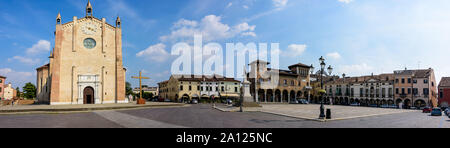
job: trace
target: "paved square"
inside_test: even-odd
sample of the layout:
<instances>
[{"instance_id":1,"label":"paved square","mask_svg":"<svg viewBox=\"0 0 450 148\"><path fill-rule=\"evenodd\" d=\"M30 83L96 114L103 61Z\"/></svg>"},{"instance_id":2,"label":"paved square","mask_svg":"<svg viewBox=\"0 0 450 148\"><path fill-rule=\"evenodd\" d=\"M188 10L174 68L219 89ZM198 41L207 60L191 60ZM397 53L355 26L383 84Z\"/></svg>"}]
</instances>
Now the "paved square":
<instances>
[{"instance_id":1,"label":"paved square","mask_svg":"<svg viewBox=\"0 0 450 148\"><path fill-rule=\"evenodd\" d=\"M340 120L367 117L382 115L386 115L399 113L414 112L418 112L413 110L389 109L379 108L361 107L347 106L329 105L325 105L325 109L332 109L332 120ZM268 113L292 117L304 119L317 120L320 114L320 105L307 105L285 104L262 104L263 107L254 111L258 111Z\"/></svg>"}]
</instances>

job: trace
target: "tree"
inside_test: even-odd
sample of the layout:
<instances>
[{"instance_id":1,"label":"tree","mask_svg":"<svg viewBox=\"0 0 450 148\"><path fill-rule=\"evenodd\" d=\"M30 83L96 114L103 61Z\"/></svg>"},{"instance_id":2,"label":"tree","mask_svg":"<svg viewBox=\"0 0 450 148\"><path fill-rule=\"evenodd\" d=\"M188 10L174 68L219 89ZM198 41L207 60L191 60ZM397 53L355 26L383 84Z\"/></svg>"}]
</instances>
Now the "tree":
<instances>
[{"instance_id":1,"label":"tree","mask_svg":"<svg viewBox=\"0 0 450 148\"><path fill-rule=\"evenodd\" d=\"M131 83L127 82L126 83L126 96L133 95L133 90L131 86Z\"/></svg>"},{"instance_id":2,"label":"tree","mask_svg":"<svg viewBox=\"0 0 450 148\"><path fill-rule=\"evenodd\" d=\"M19 86L18 88L17 86L16 91L17 95L16 95L19 99L21 96L21 94Z\"/></svg>"},{"instance_id":3,"label":"tree","mask_svg":"<svg viewBox=\"0 0 450 148\"><path fill-rule=\"evenodd\" d=\"M36 98L36 86L33 84L29 82L28 84L27 82L23 88L23 93L24 91L23 97L26 99L32 99Z\"/></svg>"},{"instance_id":4,"label":"tree","mask_svg":"<svg viewBox=\"0 0 450 148\"><path fill-rule=\"evenodd\" d=\"M147 100L151 100L154 96L154 94L149 92L146 92L142 91L143 97L142 98ZM140 98L140 94L136 94L136 97Z\"/></svg>"}]
</instances>

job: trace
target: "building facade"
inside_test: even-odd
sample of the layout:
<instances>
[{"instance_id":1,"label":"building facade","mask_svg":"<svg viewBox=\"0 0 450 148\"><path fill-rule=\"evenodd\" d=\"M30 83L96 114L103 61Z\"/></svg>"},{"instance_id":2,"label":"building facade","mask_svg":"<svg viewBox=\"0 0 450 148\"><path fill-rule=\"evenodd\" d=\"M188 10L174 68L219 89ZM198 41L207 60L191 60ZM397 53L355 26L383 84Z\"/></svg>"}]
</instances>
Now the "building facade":
<instances>
[{"instance_id":1,"label":"building facade","mask_svg":"<svg viewBox=\"0 0 450 148\"><path fill-rule=\"evenodd\" d=\"M6 77L2 76L0 76L0 100L3 100L4 96L3 97L5 85Z\"/></svg>"},{"instance_id":2,"label":"building facade","mask_svg":"<svg viewBox=\"0 0 450 148\"><path fill-rule=\"evenodd\" d=\"M416 107L425 107L423 106L437 107L438 105L437 94L438 96L437 85L434 72L434 70L430 68L429 69L413 70L399 70L394 72L395 76L395 81L394 85L395 91L395 97L396 103L402 102L405 108Z\"/></svg>"},{"instance_id":3,"label":"building facade","mask_svg":"<svg viewBox=\"0 0 450 148\"><path fill-rule=\"evenodd\" d=\"M3 96L4 100L11 100L17 96L17 91L13 88L11 83L9 83L9 85L8 83L4 89L4 91Z\"/></svg>"},{"instance_id":4,"label":"building facade","mask_svg":"<svg viewBox=\"0 0 450 148\"><path fill-rule=\"evenodd\" d=\"M394 105L394 96L393 92L394 88L394 74L382 74L380 75L376 75L356 77L344 77L340 78L329 81L325 86L326 94L327 101L332 104L339 105L348 105L375 106L390 105Z\"/></svg>"},{"instance_id":5,"label":"building facade","mask_svg":"<svg viewBox=\"0 0 450 148\"><path fill-rule=\"evenodd\" d=\"M310 80L310 76L311 66L300 63L293 65L289 66L289 70L272 69L268 67L270 63L263 61L259 60L253 62L249 64L251 67L251 71L247 75L248 81L251 82L250 92L254 98L254 102L270 102L289 103L292 101L300 99L307 99L311 89Z\"/></svg>"},{"instance_id":6,"label":"building facade","mask_svg":"<svg viewBox=\"0 0 450 148\"><path fill-rule=\"evenodd\" d=\"M38 76L37 79L37 95L40 103L47 103L51 105L76 104L96 104L119 103L126 103L129 101L125 99L125 73L126 69L123 68L122 55L122 38L121 19L117 17L115 26L108 24L105 18L99 19L93 16L93 8L90 2L87 3L85 17L80 18L74 17L72 21L63 24L60 13L56 19L55 44L50 57L50 63L37 69Z\"/></svg>"},{"instance_id":7,"label":"building facade","mask_svg":"<svg viewBox=\"0 0 450 148\"><path fill-rule=\"evenodd\" d=\"M356 77L343 77L338 79L334 79L325 84L326 96L330 103L333 104L345 105L356 104L364 106L372 106L395 105L404 108L408 108L415 107L419 108L427 106L436 107L437 105L437 92L434 74L434 70L430 68L431 69L417 70L398 70L391 74L385 74Z\"/></svg>"},{"instance_id":8,"label":"building facade","mask_svg":"<svg viewBox=\"0 0 450 148\"><path fill-rule=\"evenodd\" d=\"M159 87L144 87L144 85L142 89L143 91L143 92L147 93L151 93L155 96L159 96ZM140 88L134 88L133 91L133 93L137 94L141 93L139 92L140 90Z\"/></svg>"},{"instance_id":9,"label":"building facade","mask_svg":"<svg viewBox=\"0 0 450 148\"><path fill-rule=\"evenodd\" d=\"M173 75L169 80L159 83L158 82L159 88L160 98L169 99L176 102L186 101L190 101L194 99L201 100L223 99L229 98L232 99L237 99L240 94L240 82L232 78L226 78L222 76L204 76L192 75L188 76L180 75Z\"/></svg>"},{"instance_id":10,"label":"building facade","mask_svg":"<svg viewBox=\"0 0 450 148\"><path fill-rule=\"evenodd\" d=\"M440 82L439 85L438 90L439 88L439 107L449 107L450 101L450 77L443 77Z\"/></svg>"}]
</instances>

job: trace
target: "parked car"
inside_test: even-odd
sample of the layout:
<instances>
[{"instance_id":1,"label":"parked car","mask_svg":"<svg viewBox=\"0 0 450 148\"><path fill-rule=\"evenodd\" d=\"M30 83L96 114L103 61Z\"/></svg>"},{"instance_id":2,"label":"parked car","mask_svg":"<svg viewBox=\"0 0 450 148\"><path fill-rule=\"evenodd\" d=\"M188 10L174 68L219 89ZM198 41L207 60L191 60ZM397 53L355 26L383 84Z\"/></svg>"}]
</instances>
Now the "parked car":
<instances>
[{"instance_id":1,"label":"parked car","mask_svg":"<svg viewBox=\"0 0 450 148\"><path fill-rule=\"evenodd\" d=\"M290 104L300 104L300 101L296 100L293 100L288 103Z\"/></svg>"},{"instance_id":2,"label":"parked car","mask_svg":"<svg viewBox=\"0 0 450 148\"><path fill-rule=\"evenodd\" d=\"M449 116L449 113L450 109L448 107L447 110L446 108L444 112L446 116Z\"/></svg>"},{"instance_id":3,"label":"parked car","mask_svg":"<svg viewBox=\"0 0 450 148\"><path fill-rule=\"evenodd\" d=\"M396 109L398 109L398 106L396 105L390 105L389 108Z\"/></svg>"},{"instance_id":4,"label":"parked car","mask_svg":"<svg viewBox=\"0 0 450 148\"><path fill-rule=\"evenodd\" d=\"M233 103L234 102L230 99L227 99L226 103L229 105L232 105Z\"/></svg>"},{"instance_id":5,"label":"parked car","mask_svg":"<svg viewBox=\"0 0 450 148\"><path fill-rule=\"evenodd\" d=\"M441 108L434 108L431 113L431 116L442 116L442 112Z\"/></svg>"},{"instance_id":6,"label":"parked car","mask_svg":"<svg viewBox=\"0 0 450 148\"><path fill-rule=\"evenodd\" d=\"M191 101L191 104L198 104L198 100L194 99Z\"/></svg>"},{"instance_id":7,"label":"parked car","mask_svg":"<svg viewBox=\"0 0 450 148\"><path fill-rule=\"evenodd\" d=\"M164 99L164 102L173 102L169 99Z\"/></svg>"},{"instance_id":8,"label":"parked car","mask_svg":"<svg viewBox=\"0 0 450 148\"><path fill-rule=\"evenodd\" d=\"M368 106L370 107L377 107L379 106L375 104L371 104L371 105Z\"/></svg>"},{"instance_id":9,"label":"parked car","mask_svg":"<svg viewBox=\"0 0 450 148\"><path fill-rule=\"evenodd\" d=\"M351 104L349 105L351 106L361 106L357 103L353 103Z\"/></svg>"},{"instance_id":10,"label":"parked car","mask_svg":"<svg viewBox=\"0 0 450 148\"><path fill-rule=\"evenodd\" d=\"M381 108L389 108L389 105L381 105Z\"/></svg>"},{"instance_id":11,"label":"parked car","mask_svg":"<svg viewBox=\"0 0 450 148\"><path fill-rule=\"evenodd\" d=\"M432 111L433 110L429 107L425 107L423 110L423 113L431 113Z\"/></svg>"},{"instance_id":12,"label":"parked car","mask_svg":"<svg viewBox=\"0 0 450 148\"><path fill-rule=\"evenodd\" d=\"M297 103L302 104L309 104L309 102L305 99L301 99L297 101L299 102Z\"/></svg>"}]
</instances>

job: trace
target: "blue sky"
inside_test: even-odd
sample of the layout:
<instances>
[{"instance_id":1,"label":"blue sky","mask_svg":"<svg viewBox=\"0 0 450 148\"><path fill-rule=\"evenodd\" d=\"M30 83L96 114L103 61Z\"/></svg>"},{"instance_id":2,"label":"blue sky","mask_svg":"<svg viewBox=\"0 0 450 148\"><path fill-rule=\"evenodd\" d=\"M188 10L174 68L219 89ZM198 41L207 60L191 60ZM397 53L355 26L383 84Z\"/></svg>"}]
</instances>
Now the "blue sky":
<instances>
[{"instance_id":1,"label":"blue sky","mask_svg":"<svg viewBox=\"0 0 450 148\"><path fill-rule=\"evenodd\" d=\"M327 60L327 64L332 64L335 69L334 74L341 75L345 73L350 76L386 73L407 68L412 69L433 67L439 80L441 76L450 76L449 56L450 52L450 1L446 0L163 0L92 0L94 16L100 18L106 18L110 24L114 24L115 19L118 15L122 18L124 63L128 70L126 79L136 87L138 81L130 79L130 75L135 75L141 70L152 79L144 82L150 86L169 78L171 65L176 56L170 56L170 49L174 43L192 39L182 33L200 32L210 35L205 40L222 44L233 42L280 43L281 55L280 67L286 70L289 65L299 62L318 65L318 58L323 55ZM8 77L7 81L13 83L14 87L21 86L27 82L35 83L36 76L35 68L47 63L54 41L55 18L58 12L61 12L63 22L71 21L73 16L84 17L87 0L0 0L0 74Z\"/></svg>"}]
</instances>

